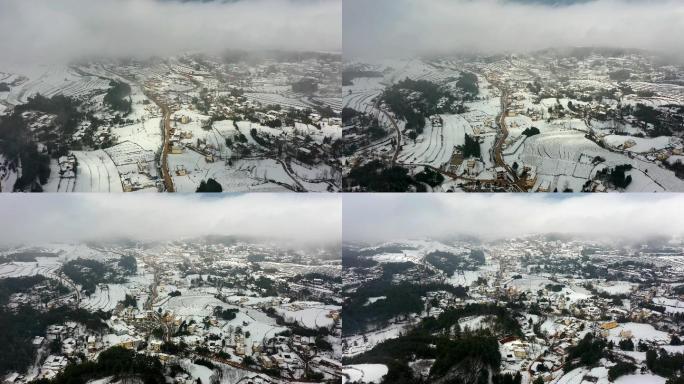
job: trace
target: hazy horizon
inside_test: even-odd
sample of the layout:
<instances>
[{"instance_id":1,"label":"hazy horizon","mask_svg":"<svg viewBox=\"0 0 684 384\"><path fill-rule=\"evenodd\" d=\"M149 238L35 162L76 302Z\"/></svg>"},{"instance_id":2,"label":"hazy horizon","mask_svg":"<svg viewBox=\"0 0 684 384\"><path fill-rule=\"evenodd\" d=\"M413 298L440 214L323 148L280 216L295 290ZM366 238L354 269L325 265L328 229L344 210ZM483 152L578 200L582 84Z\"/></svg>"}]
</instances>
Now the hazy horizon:
<instances>
[{"instance_id":1,"label":"hazy horizon","mask_svg":"<svg viewBox=\"0 0 684 384\"><path fill-rule=\"evenodd\" d=\"M385 194L363 195L347 194L343 200L343 243L356 242L377 242L424 238L445 238L461 236L475 237L484 240L496 240L520 236L561 234L577 238L626 240L630 242L644 241L654 238L670 238L684 236L684 219L672 213L684 210L684 197L677 194L658 194L595 195L573 194L548 196L544 195L486 194Z\"/></svg>"},{"instance_id":2,"label":"hazy horizon","mask_svg":"<svg viewBox=\"0 0 684 384\"><path fill-rule=\"evenodd\" d=\"M372 2L361 0L346 0L343 5L343 52L346 59L376 59L464 53L488 54L525 53L556 47L602 47L632 49L641 49L682 58L680 36L684 35L684 3L672 0L645 1L641 0L588 0L584 1L512 0L377 0Z\"/></svg>"},{"instance_id":3,"label":"hazy horizon","mask_svg":"<svg viewBox=\"0 0 684 384\"><path fill-rule=\"evenodd\" d=\"M11 0L0 3L0 32L4 37L0 42L0 49L6 62L40 64L65 63L91 57L119 58L124 57L147 58L157 56L171 56L186 52L216 54L232 49L255 51L265 50L341 52L341 27L342 7L341 0L258 0L225 2L141 0L66 0L57 2L46 0Z\"/></svg>"},{"instance_id":4,"label":"hazy horizon","mask_svg":"<svg viewBox=\"0 0 684 384\"><path fill-rule=\"evenodd\" d=\"M341 199L334 195L293 195L273 193L253 194L204 195L197 194L150 195L146 194L41 194L35 195L9 194L0 199L0 210L3 214L3 219L0 223L0 245L9 246L26 244L33 245L62 242L68 243L129 240L147 241L151 242L215 236L257 237L290 244L311 245L325 244L338 245L341 241Z\"/></svg>"}]
</instances>

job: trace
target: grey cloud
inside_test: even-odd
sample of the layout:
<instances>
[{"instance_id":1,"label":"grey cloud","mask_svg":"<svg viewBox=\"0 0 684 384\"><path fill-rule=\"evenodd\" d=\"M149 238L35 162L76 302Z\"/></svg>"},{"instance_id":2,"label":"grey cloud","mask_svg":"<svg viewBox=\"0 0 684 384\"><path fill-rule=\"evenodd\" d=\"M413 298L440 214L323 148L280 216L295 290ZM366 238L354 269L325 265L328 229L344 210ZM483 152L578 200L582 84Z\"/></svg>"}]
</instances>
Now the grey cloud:
<instances>
[{"instance_id":1,"label":"grey cloud","mask_svg":"<svg viewBox=\"0 0 684 384\"><path fill-rule=\"evenodd\" d=\"M35 195L7 194L0 199L0 210L2 217L0 224L0 244L39 244L51 242L70 242L127 239L141 241L163 241L214 235L258 237L302 244L339 244L341 233L341 198L331 195L307 195L257 194L208 196L194 195L77 194L53 194Z\"/></svg>"},{"instance_id":2,"label":"grey cloud","mask_svg":"<svg viewBox=\"0 0 684 384\"><path fill-rule=\"evenodd\" d=\"M232 2L213 2L205 3L147 0L2 0L0 4L0 49L4 58L38 63L78 59L84 56L138 56L171 55L188 51L207 53L213 53L228 49L264 49L341 51L341 0L259 0Z\"/></svg>"},{"instance_id":3,"label":"grey cloud","mask_svg":"<svg viewBox=\"0 0 684 384\"><path fill-rule=\"evenodd\" d=\"M672 0L640 1L618 0L600 0L576 3L563 6L550 6L533 2L527 3L493 0L345 0L343 6L343 51L347 58L376 58L414 55L471 52L482 53L525 52L553 47L590 46L646 49L671 53L682 53L681 37L684 33L684 2Z\"/></svg>"},{"instance_id":4,"label":"grey cloud","mask_svg":"<svg viewBox=\"0 0 684 384\"><path fill-rule=\"evenodd\" d=\"M381 195L369 194L365 195L345 195L343 199L343 241L384 241L410 238L433 237L445 237L457 235L475 236L485 239L495 239L533 234L559 233L597 238L630 239L641 239L664 236L680 236L684 234L684 217L674 213L684 211L684 197L678 194L572 195L557 197L549 197L538 195L441 194L434 195L393 194Z\"/></svg>"}]
</instances>

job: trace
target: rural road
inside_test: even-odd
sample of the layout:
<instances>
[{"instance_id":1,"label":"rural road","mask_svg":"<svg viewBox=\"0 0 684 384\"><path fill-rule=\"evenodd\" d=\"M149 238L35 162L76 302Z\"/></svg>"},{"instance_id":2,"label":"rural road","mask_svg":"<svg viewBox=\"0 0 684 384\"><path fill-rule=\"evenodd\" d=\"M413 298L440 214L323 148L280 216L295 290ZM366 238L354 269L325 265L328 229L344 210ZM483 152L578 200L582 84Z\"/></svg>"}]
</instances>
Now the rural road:
<instances>
[{"instance_id":1,"label":"rural road","mask_svg":"<svg viewBox=\"0 0 684 384\"><path fill-rule=\"evenodd\" d=\"M170 124L171 113L169 108L166 104L162 102L156 97L144 91L146 97L153 101L162 110L163 116L161 123L162 125L163 138L161 158L161 169L165 187L167 192L175 192L173 182L168 165L168 151L170 140L171 122Z\"/></svg>"},{"instance_id":2,"label":"rural road","mask_svg":"<svg viewBox=\"0 0 684 384\"><path fill-rule=\"evenodd\" d=\"M501 131L501 133L494 146L494 159L497 166L505 169L510 176L513 182L506 181L506 183L521 192L527 191L523 184L518 178L517 174L512 169L504 160L502 152L504 144L508 136L508 131L505 122L506 113L508 106L506 99L507 95L506 91L503 87L497 86L501 92L501 112L497 120ZM490 83L494 84L491 80Z\"/></svg>"}]
</instances>

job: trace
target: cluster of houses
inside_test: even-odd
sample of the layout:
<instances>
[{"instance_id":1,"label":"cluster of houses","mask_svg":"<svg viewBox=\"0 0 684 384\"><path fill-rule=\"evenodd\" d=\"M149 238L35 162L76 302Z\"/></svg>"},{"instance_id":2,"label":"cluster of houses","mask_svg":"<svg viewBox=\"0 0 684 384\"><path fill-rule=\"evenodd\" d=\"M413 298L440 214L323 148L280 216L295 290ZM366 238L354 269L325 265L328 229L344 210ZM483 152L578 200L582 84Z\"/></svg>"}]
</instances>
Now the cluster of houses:
<instances>
[{"instance_id":1,"label":"cluster of houses","mask_svg":"<svg viewBox=\"0 0 684 384\"><path fill-rule=\"evenodd\" d=\"M317 353L315 337L295 334L276 335L260 340L249 339L250 321L227 326L217 315L206 316L202 321L191 321L175 309L165 308L160 315L161 321L169 327L171 336L181 329L184 331L170 338L173 343L185 342L191 349L203 348L213 355L212 359L222 360L232 365L241 364L247 356L254 362L254 366L269 370L277 369L282 377L297 379L302 378L306 364L310 370L321 372L325 375L339 376L341 365L328 354ZM240 311L269 313L272 309L291 302L290 297L260 297L266 292L254 282L261 278L280 280L290 275L284 272L266 273L262 270L253 270L236 273L233 268L237 266L246 267L245 255L268 252L263 247L244 245L227 247L218 243L197 248L180 249L174 252L184 258L195 258L212 250L216 252L234 254L220 265L195 259L194 266L201 269L212 268L217 275L192 274L185 276L165 267L160 275L160 285L157 291L162 295L172 289L214 292L216 286L227 287L224 295L220 289L213 296L219 300L235 307ZM318 291L322 297L334 295L331 284L323 278L301 280L290 286L290 296L297 296L297 292L310 290L309 301ZM156 312L140 311L128 308L126 317L145 315L156 317ZM161 341L148 344L153 352L163 355L160 351ZM326 315L335 320L339 320L339 311L331 311ZM159 263L171 265L176 262L160 256ZM301 356L314 356L310 361L306 361ZM282 256L293 262L296 258ZM247 295L235 294L244 291ZM233 273L224 274L231 269Z\"/></svg>"},{"instance_id":2,"label":"cluster of houses","mask_svg":"<svg viewBox=\"0 0 684 384\"><path fill-rule=\"evenodd\" d=\"M29 306L34 308L47 310L67 305L73 304L75 300L74 296L72 292L62 294L55 290L55 287L48 284L38 284L26 292L19 292L10 294L6 306L9 310L15 310L22 307Z\"/></svg>"},{"instance_id":3,"label":"cluster of houses","mask_svg":"<svg viewBox=\"0 0 684 384\"><path fill-rule=\"evenodd\" d=\"M46 330L45 336L35 336L31 342L35 349L43 349L47 355L39 366L37 370L25 375L18 372L14 372L5 377L4 383L24 383L39 379L52 379L66 367L70 362L70 358L75 357L77 354L81 354L92 357L97 350L95 344L98 337L82 325L75 322L68 321L63 324L54 324L49 326Z\"/></svg>"},{"instance_id":4,"label":"cluster of houses","mask_svg":"<svg viewBox=\"0 0 684 384\"><path fill-rule=\"evenodd\" d=\"M165 78L155 76L148 78L145 83L146 90L155 95L172 111L199 111L202 116L209 116L236 121L250 121L271 127L276 120L284 124L290 107L303 111L306 104L312 107L322 101L310 100L305 103L288 105L285 99L297 96L282 94L286 86L288 90L293 79L298 79L305 75L316 79L323 102L328 99L324 97L334 88L341 92L340 85L334 80L341 75L338 69L326 60L310 59L292 63L267 60L261 64L236 63L224 64L205 60L200 64L190 57L185 57L182 64L174 64L173 69L177 73ZM209 164L224 158L229 166L232 161L252 154L249 146L237 137L225 137L232 141L229 158L222 148L222 143L190 142L191 138L182 136L192 134L187 130L178 128L178 124L190 124L193 118L185 114L175 116L175 122L168 145L169 154L182 154L188 149L202 154ZM278 155L285 154L304 163L313 165L334 160L332 142L319 143L305 135L273 139L271 135L263 134L264 140L277 142L270 150L278 149ZM308 117L312 124L326 132L341 126L341 118L323 118L319 113L311 112ZM186 168L170 170L180 177L190 172ZM270 104L271 97L258 98L246 97L245 94L274 95ZM211 128L212 119L206 119L199 124L206 129ZM199 97L188 91L199 87ZM215 78L211 73L222 73ZM284 108L273 108L277 103ZM208 65L211 69L205 72Z\"/></svg>"}]
</instances>

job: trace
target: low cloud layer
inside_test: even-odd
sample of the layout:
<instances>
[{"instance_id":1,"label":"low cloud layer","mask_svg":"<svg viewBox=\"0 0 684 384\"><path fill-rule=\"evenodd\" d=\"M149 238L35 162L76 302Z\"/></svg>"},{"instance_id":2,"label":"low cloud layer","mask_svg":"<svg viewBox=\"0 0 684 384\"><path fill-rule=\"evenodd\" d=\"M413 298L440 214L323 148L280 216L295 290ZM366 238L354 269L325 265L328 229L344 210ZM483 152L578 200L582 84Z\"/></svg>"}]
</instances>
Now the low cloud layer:
<instances>
[{"instance_id":1,"label":"low cloud layer","mask_svg":"<svg viewBox=\"0 0 684 384\"><path fill-rule=\"evenodd\" d=\"M684 36L684 2L677 0L598 0L573 3L561 6L551 6L539 1L528 2L493 0L344 0L343 44L345 56L349 58L379 58L431 54L460 53L464 52L489 53L525 52L554 47L588 46L649 49L677 55L682 49L681 36Z\"/></svg>"},{"instance_id":2,"label":"low cloud layer","mask_svg":"<svg viewBox=\"0 0 684 384\"><path fill-rule=\"evenodd\" d=\"M363 195L345 195L343 199L343 241L383 241L431 237L445 237L461 235L474 236L485 239L496 239L534 234L556 233L603 239L622 239L635 240L666 236L680 236L684 234L684 217L677 212L684 212L684 197L677 194L660 195L650 194L622 195L579 195L556 197L536 195L444 194L438 195L389 194L384 195L367 194Z\"/></svg>"},{"instance_id":3,"label":"low cloud layer","mask_svg":"<svg viewBox=\"0 0 684 384\"><path fill-rule=\"evenodd\" d=\"M0 5L0 56L14 60L40 63L78 59L84 56L163 56L189 51L207 53L214 53L229 49L260 50L264 49L341 51L341 0L255 0L231 2L193 2L144 0L1 0Z\"/></svg>"},{"instance_id":4,"label":"low cloud layer","mask_svg":"<svg viewBox=\"0 0 684 384\"><path fill-rule=\"evenodd\" d=\"M5 195L0 198L0 210L2 217L0 224L0 245L25 244L31 245L53 242L72 242L127 239L139 241L162 241L213 235L240 236L253 236L301 244L317 244L334 245L340 243L341 229L341 204L339 196L320 195L251 194L233 196L167 195L95 194L62 194L27 195Z\"/></svg>"}]
</instances>

